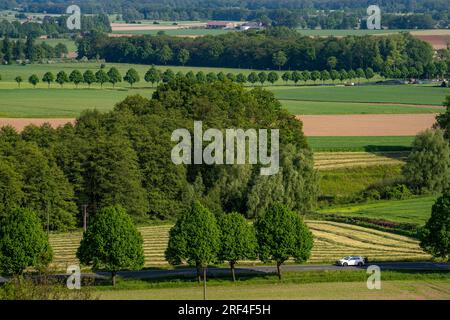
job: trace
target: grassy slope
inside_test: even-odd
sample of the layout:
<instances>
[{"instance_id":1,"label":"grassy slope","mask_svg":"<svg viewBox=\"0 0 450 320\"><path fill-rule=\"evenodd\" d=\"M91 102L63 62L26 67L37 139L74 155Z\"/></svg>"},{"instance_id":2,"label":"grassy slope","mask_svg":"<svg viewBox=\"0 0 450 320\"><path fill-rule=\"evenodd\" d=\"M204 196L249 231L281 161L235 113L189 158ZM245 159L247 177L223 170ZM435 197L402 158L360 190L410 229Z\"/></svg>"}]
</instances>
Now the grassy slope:
<instances>
[{"instance_id":1,"label":"grassy slope","mask_svg":"<svg viewBox=\"0 0 450 320\"><path fill-rule=\"evenodd\" d=\"M388 201L381 201L373 203L353 205L331 208L327 208L319 211L323 213L330 213L348 216L362 217L385 220L404 223L415 223L423 226L430 216L431 212L431 208L437 197L421 197L406 200Z\"/></svg>"},{"instance_id":2,"label":"grassy slope","mask_svg":"<svg viewBox=\"0 0 450 320\"><path fill-rule=\"evenodd\" d=\"M401 165L389 165L387 166L379 166L363 167L345 168L322 171L320 173L321 177L320 184L321 193L326 196L349 197L361 192L369 186L386 178L393 179L391 178L401 177Z\"/></svg>"}]
</instances>

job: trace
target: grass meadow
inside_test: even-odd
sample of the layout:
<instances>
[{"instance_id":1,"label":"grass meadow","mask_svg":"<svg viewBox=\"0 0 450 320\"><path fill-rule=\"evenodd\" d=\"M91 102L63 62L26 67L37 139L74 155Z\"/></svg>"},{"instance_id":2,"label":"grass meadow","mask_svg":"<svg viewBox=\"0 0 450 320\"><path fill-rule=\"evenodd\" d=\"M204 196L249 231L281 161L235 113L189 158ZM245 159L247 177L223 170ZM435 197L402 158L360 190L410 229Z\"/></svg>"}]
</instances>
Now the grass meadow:
<instances>
[{"instance_id":1,"label":"grass meadow","mask_svg":"<svg viewBox=\"0 0 450 320\"><path fill-rule=\"evenodd\" d=\"M319 212L326 213L331 213L351 217L362 217L374 219L379 219L402 223L414 223L420 225L424 225L429 218L431 213L431 208L437 198L433 196L401 200L380 201L372 203L352 205L341 206L323 209Z\"/></svg>"},{"instance_id":2,"label":"grass meadow","mask_svg":"<svg viewBox=\"0 0 450 320\"><path fill-rule=\"evenodd\" d=\"M207 291L207 298L214 300L228 299L239 300L302 300L339 300L343 299L358 300L397 300L409 299L413 300L434 299L441 299L446 300L450 299L450 282L449 278L433 280L382 280L382 290L367 290L366 280L355 282L330 282L301 284L295 283L284 283L253 284L241 283L230 285L209 285ZM190 287L119 290L110 288L106 290L97 291L93 294L100 299L114 300L118 299L143 300L161 299L166 300L203 300L203 293L201 285L192 284Z\"/></svg>"}]
</instances>

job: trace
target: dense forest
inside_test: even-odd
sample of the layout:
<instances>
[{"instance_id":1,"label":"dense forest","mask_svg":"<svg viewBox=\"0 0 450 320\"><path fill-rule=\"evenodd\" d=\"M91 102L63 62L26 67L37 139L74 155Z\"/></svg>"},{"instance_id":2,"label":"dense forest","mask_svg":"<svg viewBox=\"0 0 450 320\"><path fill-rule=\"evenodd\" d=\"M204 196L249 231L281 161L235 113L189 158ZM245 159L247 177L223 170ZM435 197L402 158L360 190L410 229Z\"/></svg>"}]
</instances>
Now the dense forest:
<instances>
[{"instance_id":1,"label":"dense forest","mask_svg":"<svg viewBox=\"0 0 450 320\"><path fill-rule=\"evenodd\" d=\"M54 47L44 42L40 43L36 43L32 37L29 37L25 40L12 40L6 37L2 40L0 40L0 61L2 64L21 63L26 61L31 62L41 61L42 59L59 58L63 58L68 53L68 49L66 45L62 43L57 43Z\"/></svg>"},{"instance_id":2,"label":"dense forest","mask_svg":"<svg viewBox=\"0 0 450 320\"><path fill-rule=\"evenodd\" d=\"M78 56L92 58L99 57L105 59L109 62L119 62L170 65L209 66L264 69L320 70L370 68L377 72L383 71L388 69L395 70L405 67L414 67L422 72L433 60L433 50L430 45L407 34L374 37L374 36L357 37L351 36L340 38L315 38L305 37L294 31L284 28L274 28L259 32L228 33L223 35L193 38L181 38L162 35L156 36L144 36L128 38L110 38L102 34L94 33L78 41Z\"/></svg>"},{"instance_id":3,"label":"dense forest","mask_svg":"<svg viewBox=\"0 0 450 320\"><path fill-rule=\"evenodd\" d=\"M4 37L7 36L11 38L25 38L29 36L35 38L42 35L46 35L51 38L58 38L69 33L73 33L73 31L67 29L66 22L68 17L64 15L57 17L51 17L49 16L43 19L42 23L32 22L21 23L18 21L14 21L10 22L6 20L0 20L0 37ZM111 32L110 24L107 16L103 14L90 16L82 15L81 32L85 32L93 30L100 32Z\"/></svg>"},{"instance_id":4,"label":"dense forest","mask_svg":"<svg viewBox=\"0 0 450 320\"><path fill-rule=\"evenodd\" d=\"M90 214L108 205L122 205L134 219L156 218L169 219L177 217L191 205L193 201L198 201L215 213L237 211L251 218L256 217L272 203L280 201L296 212L305 212L313 208L318 192L317 175L313 167L312 154L302 133L302 123L286 112L271 93L260 88L250 90L229 81L202 83L184 78L160 85L151 100L138 96L131 96L116 105L114 111L103 113L93 110L84 112L75 123L56 129L47 126L28 126L20 134L10 127L0 128L0 190L4 190L0 204L0 214L18 207L25 207L39 213L42 224L46 225L48 215L50 229L64 230L76 226L81 220L82 205L87 205ZM171 149L177 144L171 141L171 135L174 129L186 128L192 132L194 119L203 121L204 130L211 127L220 129L235 128L273 128L280 129L280 172L272 176L260 176L260 165L175 165L171 159Z\"/></svg>"},{"instance_id":5,"label":"dense forest","mask_svg":"<svg viewBox=\"0 0 450 320\"><path fill-rule=\"evenodd\" d=\"M354 28L358 26L358 20L366 16L366 8L373 3L366 0L346 0L342 1L328 0L254 0L250 1L228 0L215 0L211 1L199 0L170 0L161 2L156 0L107 0L82 0L77 2L84 13L91 14L107 13L112 14L121 14L124 20L131 21L142 19L167 20L197 20L201 19L228 20L258 20L276 26L301 27L318 27L336 29ZM381 8L384 15L383 26L391 28L422 28L447 27L449 23L450 7L447 0L403 0L397 1L384 0L376 2ZM0 9L12 9L20 6L24 11L33 12L63 13L70 2L66 0L7 0L0 4ZM409 14L405 18L404 14Z\"/></svg>"}]
</instances>

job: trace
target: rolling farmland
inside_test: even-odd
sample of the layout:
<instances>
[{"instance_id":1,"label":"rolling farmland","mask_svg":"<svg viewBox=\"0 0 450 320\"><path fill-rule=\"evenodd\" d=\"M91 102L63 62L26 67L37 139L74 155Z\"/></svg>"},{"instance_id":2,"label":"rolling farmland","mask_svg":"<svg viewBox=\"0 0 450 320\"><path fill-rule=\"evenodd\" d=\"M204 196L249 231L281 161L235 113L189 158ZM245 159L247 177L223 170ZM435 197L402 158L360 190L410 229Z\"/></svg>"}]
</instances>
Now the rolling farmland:
<instances>
[{"instance_id":1,"label":"rolling farmland","mask_svg":"<svg viewBox=\"0 0 450 320\"><path fill-rule=\"evenodd\" d=\"M431 258L420 249L417 241L407 237L346 224L324 221L306 221L315 237L315 242L310 263L330 263L345 255L366 255L372 260L388 261L415 260L425 260ZM161 226L151 226L138 228L144 237L145 266L168 267L164 257L164 252L167 245L168 235L171 225L163 225ZM76 262L75 253L82 235L80 231L71 233L55 234L50 235L50 242L54 251L54 266L59 269L63 269ZM251 264L257 262L247 261Z\"/></svg>"}]
</instances>

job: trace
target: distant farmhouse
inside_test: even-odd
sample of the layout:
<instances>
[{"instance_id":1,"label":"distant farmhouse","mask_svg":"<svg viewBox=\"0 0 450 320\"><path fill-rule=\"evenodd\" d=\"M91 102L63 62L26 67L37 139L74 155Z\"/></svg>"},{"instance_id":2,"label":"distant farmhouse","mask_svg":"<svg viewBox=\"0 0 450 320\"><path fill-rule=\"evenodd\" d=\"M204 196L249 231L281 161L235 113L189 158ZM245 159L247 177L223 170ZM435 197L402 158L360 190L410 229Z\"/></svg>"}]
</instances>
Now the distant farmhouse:
<instances>
[{"instance_id":1,"label":"distant farmhouse","mask_svg":"<svg viewBox=\"0 0 450 320\"><path fill-rule=\"evenodd\" d=\"M236 28L237 24L235 22L223 21L209 21L206 26L206 28L211 29L231 29Z\"/></svg>"},{"instance_id":2,"label":"distant farmhouse","mask_svg":"<svg viewBox=\"0 0 450 320\"><path fill-rule=\"evenodd\" d=\"M264 27L262 23L260 22L246 22L240 26L240 30L246 31L247 30L253 29L260 30L264 29Z\"/></svg>"}]
</instances>

